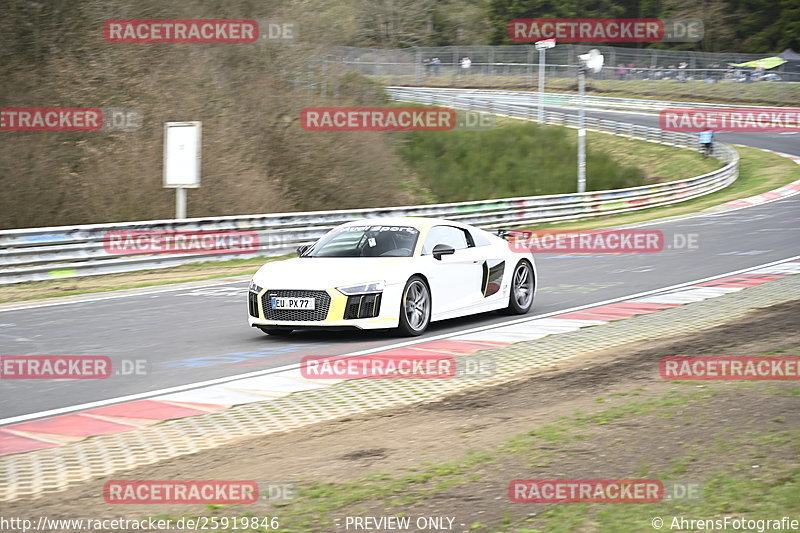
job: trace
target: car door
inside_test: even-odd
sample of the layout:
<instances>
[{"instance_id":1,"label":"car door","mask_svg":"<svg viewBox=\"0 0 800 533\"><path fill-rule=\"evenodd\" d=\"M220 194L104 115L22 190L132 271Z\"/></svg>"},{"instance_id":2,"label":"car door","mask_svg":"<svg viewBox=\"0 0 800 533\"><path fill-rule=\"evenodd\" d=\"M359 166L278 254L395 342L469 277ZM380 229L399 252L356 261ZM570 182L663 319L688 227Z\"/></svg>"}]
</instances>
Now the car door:
<instances>
[{"instance_id":1,"label":"car door","mask_svg":"<svg viewBox=\"0 0 800 533\"><path fill-rule=\"evenodd\" d=\"M476 305L482 300L482 285L483 269L482 262L474 252L474 245L472 238L466 230L455 226L437 225L429 231L423 246L422 254L428 263L428 274L432 295L432 309L434 317L456 316L459 310ZM443 256L438 260L433 257L432 252L435 246L441 244L448 246L455 250L455 254Z\"/></svg>"}]
</instances>

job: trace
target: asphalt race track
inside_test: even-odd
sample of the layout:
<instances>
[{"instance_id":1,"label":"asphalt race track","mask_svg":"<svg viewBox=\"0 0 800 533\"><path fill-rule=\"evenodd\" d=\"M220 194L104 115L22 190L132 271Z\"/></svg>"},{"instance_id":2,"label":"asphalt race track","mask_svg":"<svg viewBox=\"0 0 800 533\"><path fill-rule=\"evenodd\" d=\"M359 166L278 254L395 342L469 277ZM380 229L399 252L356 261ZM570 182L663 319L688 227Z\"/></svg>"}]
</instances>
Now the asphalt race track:
<instances>
[{"instance_id":1,"label":"asphalt race track","mask_svg":"<svg viewBox=\"0 0 800 533\"><path fill-rule=\"evenodd\" d=\"M391 332L336 332L298 331L286 339L271 338L247 326L246 282L226 283L204 288L170 290L156 286L149 293L110 299L99 293L96 300L0 311L0 352L4 355L105 355L112 359L116 370L124 361L145 360L147 375L115 375L108 379L51 381L21 380L0 380L0 410L4 424L48 416L56 409L68 412L90 402L114 403L114 399L133 394L164 393L163 389L276 368L296 363L306 355L331 355L386 347L409 339L395 338ZM602 255L537 255L539 290L531 317L596 303L720 275L800 255L800 195L770 203L734 211L646 225L664 232L668 249L656 254ZM792 154L800 154L800 138L791 134L718 134L718 141L755 146ZM502 322L518 318L489 314L431 324L429 331L421 339ZM658 117L614 112L586 112L590 115L656 127ZM696 235L697 249L669 247L691 233Z\"/></svg>"},{"instance_id":2,"label":"asphalt race track","mask_svg":"<svg viewBox=\"0 0 800 533\"><path fill-rule=\"evenodd\" d=\"M715 134L715 140L723 143L738 144L796 155L800 152L800 134L794 133L761 132L753 133L740 132L735 133L730 132ZM585 113L587 117L592 117L629 123L656 128L660 128L658 115L639 113L628 113L616 111L596 111L587 109ZM492 99L494 104L512 104L516 106L528 106L535 110L539 107L521 90L518 94L511 95L504 93ZM577 114L577 109L552 106L546 106L546 110L570 114ZM462 96L479 93L478 91L463 90Z\"/></svg>"}]
</instances>

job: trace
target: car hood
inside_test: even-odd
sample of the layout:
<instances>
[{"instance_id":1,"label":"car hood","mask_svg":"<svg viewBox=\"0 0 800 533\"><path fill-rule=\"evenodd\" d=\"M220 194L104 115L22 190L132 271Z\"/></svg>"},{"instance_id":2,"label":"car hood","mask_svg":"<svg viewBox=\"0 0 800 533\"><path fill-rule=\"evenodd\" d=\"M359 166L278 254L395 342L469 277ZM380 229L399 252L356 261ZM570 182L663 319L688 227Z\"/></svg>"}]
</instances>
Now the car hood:
<instances>
[{"instance_id":1,"label":"car hood","mask_svg":"<svg viewBox=\"0 0 800 533\"><path fill-rule=\"evenodd\" d=\"M303 257L268 263L261 267L252 280L262 288L277 289L311 289L315 290L339 287L374 281L384 281L388 284L404 282L407 277L406 273L413 258L348 258Z\"/></svg>"}]
</instances>

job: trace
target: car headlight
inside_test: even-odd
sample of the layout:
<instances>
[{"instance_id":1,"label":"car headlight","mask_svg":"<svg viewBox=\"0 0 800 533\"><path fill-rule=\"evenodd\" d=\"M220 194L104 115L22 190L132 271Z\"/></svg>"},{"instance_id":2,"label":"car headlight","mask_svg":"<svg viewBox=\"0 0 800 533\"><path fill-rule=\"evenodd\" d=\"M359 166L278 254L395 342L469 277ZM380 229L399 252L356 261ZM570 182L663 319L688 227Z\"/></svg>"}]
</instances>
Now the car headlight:
<instances>
[{"instance_id":1,"label":"car headlight","mask_svg":"<svg viewBox=\"0 0 800 533\"><path fill-rule=\"evenodd\" d=\"M375 293L383 292L385 284L382 280L373 282L350 286L337 288L339 291L348 296L355 295Z\"/></svg>"},{"instance_id":2,"label":"car headlight","mask_svg":"<svg viewBox=\"0 0 800 533\"><path fill-rule=\"evenodd\" d=\"M262 291L262 287L258 286L255 282L251 280L249 286L249 292L258 293Z\"/></svg>"}]
</instances>

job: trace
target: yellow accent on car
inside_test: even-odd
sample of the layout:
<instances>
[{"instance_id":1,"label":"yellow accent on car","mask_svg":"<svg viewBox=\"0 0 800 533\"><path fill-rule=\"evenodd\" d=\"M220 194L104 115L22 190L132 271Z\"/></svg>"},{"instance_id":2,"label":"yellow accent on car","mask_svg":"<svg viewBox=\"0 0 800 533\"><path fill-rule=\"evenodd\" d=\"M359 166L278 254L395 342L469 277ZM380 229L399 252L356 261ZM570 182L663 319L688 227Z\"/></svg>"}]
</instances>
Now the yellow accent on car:
<instances>
[{"instance_id":1,"label":"yellow accent on car","mask_svg":"<svg viewBox=\"0 0 800 533\"><path fill-rule=\"evenodd\" d=\"M348 297L335 289L325 289L331 298L331 301L327 316L325 320L326 322L343 320L344 316L344 313Z\"/></svg>"},{"instance_id":2,"label":"yellow accent on car","mask_svg":"<svg viewBox=\"0 0 800 533\"><path fill-rule=\"evenodd\" d=\"M263 299L267 292L267 288L262 288L260 292L257 293L257 304L258 316L257 318L261 320L265 320L266 318L264 314L263 307Z\"/></svg>"}]
</instances>

